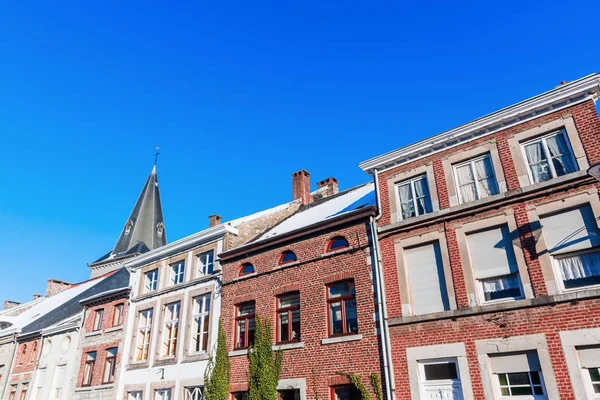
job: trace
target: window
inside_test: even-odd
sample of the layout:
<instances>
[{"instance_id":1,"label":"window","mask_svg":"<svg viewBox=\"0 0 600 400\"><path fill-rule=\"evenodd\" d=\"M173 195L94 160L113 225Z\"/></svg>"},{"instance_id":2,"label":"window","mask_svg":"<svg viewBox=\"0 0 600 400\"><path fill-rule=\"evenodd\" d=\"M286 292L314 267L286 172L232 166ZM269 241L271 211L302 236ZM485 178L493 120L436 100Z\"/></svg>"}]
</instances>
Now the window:
<instances>
[{"instance_id":1,"label":"window","mask_svg":"<svg viewBox=\"0 0 600 400\"><path fill-rule=\"evenodd\" d=\"M210 251L199 254L197 257L198 269L198 275L201 276L210 275L214 273L214 251Z\"/></svg>"},{"instance_id":2,"label":"window","mask_svg":"<svg viewBox=\"0 0 600 400\"><path fill-rule=\"evenodd\" d=\"M498 193L498 187L490 155L485 155L454 166L454 171L459 200L460 203L465 203L490 196Z\"/></svg>"},{"instance_id":3,"label":"window","mask_svg":"<svg viewBox=\"0 0 600 400\"><path fill-rule=\"evenodd\" d=\"M29 361L28 363L30 364L34 362L35 362L37 352L38 344L39 343L35 342L34 341L32 351L30 355Z\"/></svg>"},{"instance_id":4,"label":"window","mask_svg":"<svg viewBox=\"0 0 600 400\"><path fill-rule=\"evenodd\" d=\"M53 400L61 400L63 392L63 387L65 383L66 373L66 365L62 365L57 367L56 367L53 381L52 386L51 394Z\"/></svg>"},{"instance_id":5,"label":"window","mask_svg":"<svg viewBox=\"0 0 600 400\"><path fill-rule=\"evenodd\" d=\"M419 362L421 392L423 393L422 398L433 399L433 398L462 399L462 389L457 366L456 360L451 360L440 359L436 360Z\"/></svg>"},{"instance_id":6,"label":"window","mask_svg":"<svg viewBox=\"0 0 600 400\"><path fill-rule=\"evenodd\" d=\"M110 348L106 350L106 356L104 372L103 377L103 383L110 383L114 382L115 376L116 364L116 360L118 348L114 347L115 348Z\"/></svg>"},{"instance_id":7,"label":"window","mask_svg":"<svg viewBox=\"0 0 600 400\"><path fill-rule=\"evenodd\" d=\"M296 293L281 295L277 300L278 304L277 315L278 313L277 324L277 343L295 342L300 341L300 295Z\"/></svg>"},{"instance_id":8,"label":"window","mask_svg":"<svg viewBox=\"0 0 600 400\"><path fill-rule=\"evenodd\" d=\"M246 264L243 264L240 270L239 276L250 274L255 272L253 265L249 263L244 263Z\"/></svg>"},{"instance_id":9,"label":"window","mask_svg":"<svg viewBox=\"0 0 600 400\"><path fill-rule=\"evenodd\" d=\"M169 304L165 305L164 310L163 335L163 349L162 353L163 357L174 357L176 353L177 340L179 320L180 304L179 302Z\"/></svg>"},{"instance_id":10,"label":"window","mask_svg":"<svg viewBox=\"0 0 600 400\"><path fill-rule=\"evenodd\" d=\"M94 368L95 364L96 356L97 353L95 352L90 352L86 353L85 358L85 362L82 386L89 386L92 384Z\"/></svg>"},{"instance_id":11,"label":"window","mask_svg":"<svg viewBox=\"0 0 600 400\"><path fill-rule=\"evenodd\" d=\"M340 249L349 247L349 244L347 240L343 237L339 236L340 237L335 237L330 240L327 247L327 251L332 251Z\"/></svg>"},{"instance_id":12,"label":"window","mask_svg":"<svg viewBox=\"0 0 600 400\"><path fill-rule=\"evenodd\" d=\"M39 369L37 374L36 379L34 390L34 394L32 395L32 399L37 400L41 400L42 398L42 392L45 380L46 374L46 369Z\"/></svg>"},{"instance_id":13,"label":"window","mask_svg":"<svg viewBox=\"0 0 600 400\"><path fill-rule=\"evenodd\" d=\"M287 390L282 390L278 391L279 395L277 400L300 400L300 390L298 389L291 389Z\"/></svg>"},{"instance_id":14,"label":"window","mask_svg":"<svg viewBox=\"0 0 600 400\"><path fill-rule=\"evenodd\" d=\"M155 393L154 400L171 400L171 389L159 389L155 391Z\"/></svg>"},{"instance_id":15,"label":"window","mask_svg":"<svg viewBox=\"0 0 600 400\"><path fill-rule=\"evenodd\" d=\"M558 277L564 289L575 289L595 285L600 285L600 235L598 231L596 219L590 206L586 205L577 208L541 217L542 232L546 246L552 257Z\"/></svg>"},{"instance_id":16,"label":"window","mask_svg":"<svg viewBox=\"0 0 600 400\"><path fill-rule=\"evenodd\" d=\"M501 226L468 234L467 239L469 254L474 277L477 281L479 296L482 302L520 298L522 294L516 259L508 226L503 224Z\"/></svg>"},{"instance_id":17,"label":"window","mask_svg":"<svg viewBox=\"0 0 600 400\"><path fill-rule=\"evenodd\" d=\"M104 313L104 309L99 309L94 312L94 319L92 331L97 331L101 330Z\"/></svg>"},{"instance_id":18,"label":"window","mask_svg":"<svg viewBox=\"0 0 600 400\"><path fill-rule=\"evenodd\" d=\"M255 302L247 302L249 303L244 303L237 306L236 319L236 348L245 348L254 343L255 323Z\"/></svg>"},{"instance_id":19,"label":"window","mask_svg":"<svg viewBox=\"0 0 600 400\"><path fill-rule=\"evenodd\" d=\"M10 388L9 400L14 400L16 396L17 389L17 385L11 385Z\"/></svg>"},{"instance_id":20,"label":"window","mask_svg":"<svg viewBox=\"0 0 600 400\"><path fill-rule=\"evenodd\" d=\"M577 352L582 369L584 379L587 381L589 392L594 395L591 397L595 399L600 399L600 346L586 346L584 347L577 348Z\"/></svg>"},{"instance_id":21,"label":"window","mask_svg":"<svg viewBox=\"0 0 600 400\"><path fill-rule=\"evenodd\" d=\"M21 349L21 352L19 358L19 363L17 364L21 365L25 363L27 356L27 345L23 345Z\"/></svg>"},{"instance_id":22,"label":"window","mask_svg":"<svg viewBox=\"0 0 600 400\"><path fill-rule=\"evenodd\" d=\"M152 322L153 314L153 309L148 309L140 312L139 314L138 329L137 346L137 350L136 361L143 361L148 360L148 356L151 339Z\"/></svg>"},{"instance_id":23,"label":"window","mask_svg":"<svg viewBox=\"0 0 600 400\"><path fill-rule=\"evenodd\" d=\"M561 130L523 144L522 146L528 166L530 178L532 183L544 182L557 177L577 171L578 168L575 162L565 130Z\"/></svg>"},{"instance_id":24,"label":"window","mask_svg":"<svg viewBox=\"0 0 600 400\"><path fill-rule=\"evenodd\" d=\"M328 286L329 332L330 336L348 334L358 333L357 315L354 283L349 281L338 283Z\"/></svg>"},{"instance_id":25,"label":"window","mask_svg":"<svg viewBox=\"0 0 600 400\"><path fill-rule=\"evenodd\" d=\"M124 304L122 303L114 306L113 318L112 325L113 327L122 325L123 323L123 318Z\"/></svg>"},{"instance_id":26,"label":"window","mask_svg":"<svg viewBox=\"0 0 600 400\"><path fill-rule=\"evenodd\" d=\"M193 298L193 316L194 326L196 327L192 336L192 352L206 352L208 348L208 341L210 325L209 321L210 319L211 293Z\"/></svg>"},{"instance_id":27,"label":"window","mask_svg":"<svg viewBox=\"0 0 600 400\"><path fill-rule=\"evenodd\" d=\"M158 273L158 269L154 269L145 273L145 282L144 293L147 293L152 292L157 290Z\"/></svg>"},{"instance_id":28,"label":"window","mask_svg":"<svg viewBox=\"0 0 600 400\"><path fill-rule=\"evenodd\" d=\"M412 310L414 315L418 315L449 310L450 306L445 279L441 254L438 241L405 249L404 254L404 262L408 275L409 286Z\"/></svg>"},{"instance_id":29,"label":"window","mask_svg":"<svg viewBox=\"0 0 600 400\"><path fill-rule=\"evenodd\" d=\"M520 396L531 396L529 398L533 398L546 399L545 392L539 360L535 351L518 353L507 353L494 355L490 355L490 359L492 370L497 387L498 393L504 398L510 398Z\"/></svg>"},{"instance_id":30,"label":"window","mask_svg":"<svg viewBox=\"0 0 600 400\"><path fill-rule=\"evenodd\" d=\"M283 264L293 262L297 260L297 258L294 252L290 250L287 250L282 253L278 264Z\"/></svg>"},{"instance_id":31,"label":"window","mask_svg":"<svg viewBox=\"0 0 600 400\"><path fill-rule=\"evenodd\" d=\"M127 393L127 400L142 400L143 398L143 391L133 391Z\"/></svg>"},{"instance_id":32,"label":"window","mask_svg":"<svg viewBox=\"0 0 600 400\"><path fill-rule=\"evenodd\" d=\"M412 179L398 183L396 186L398 192L399 208L399 219L403 220L432 212L432 208L426 175L423 175Z\"/></svg>"},{"instance_id":33,"label":"window","mask_svg":"<svg viewBox=\"0 0 600 400\"><path fill-rule=\"evenodd\" d=\"M343 386L332 387L331 390L332 396L332 400L358 400L362 399L361 393L355 386L351 385L347 385Z\"/></svg>"},{"instance_id":34,"label":"window","mask_svg":"<svg viewBox=\"0 0 600 400\"><path fill-rule=\"evenodd\" d=\"M184 279L184 270L185 264L183 260L171 265L171 283L174 285L183 283Z\"/></svg>"},{"instance_id":35,"label":"window","mask_svg":"<svg viewBox=\"0 0 600 400\"><path fill-rule=\"evenodd\" d=\"M27 398L27 394L29 386L29 384L27 383L23 383L25 384L22 384L21 392L19 398L19 400L24 400Z\"/></svg>"},{"instance_id":36,"label":"window","mask_svg":"<svg viewBox=\"0 0 600 400\"><path fill-rule=\"evenodd\" d=\"M195 386L193 387L185 387L184 390L184 400L203 400L203 388L200 386Z\"/></svg>"},{"instance_id":37,"label":"window","mask_svg":"<svg viewBox=\"0 0 600 400\"><path fill-rule=\"evenodd\" d=\"M248 392L234 392L236 393L232 393L232 400L248 400Z\"/></svg>"}]
</instances>

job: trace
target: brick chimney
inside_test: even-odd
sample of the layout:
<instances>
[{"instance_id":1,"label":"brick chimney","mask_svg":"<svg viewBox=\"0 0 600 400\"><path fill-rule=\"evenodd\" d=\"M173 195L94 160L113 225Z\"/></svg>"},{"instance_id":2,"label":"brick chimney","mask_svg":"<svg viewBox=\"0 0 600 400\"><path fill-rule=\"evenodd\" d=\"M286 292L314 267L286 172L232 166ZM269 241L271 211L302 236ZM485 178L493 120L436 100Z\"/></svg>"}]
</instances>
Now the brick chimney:
<instances>
[{"instance_id":1,"label":"brick chimney","mask_svg":"<svg viewBox=\"0 0 600 400\"><path fill-rule=\"evenodd\" d=\"M20 302L5 300L3 304L3 306L2 310L7 310L15 307L21 304Z\"/></svg>"},{"instance_id":2,"label":"brick chimney","mask_svg":"<svg viewBox=\"0 0 600 400\"><path fill-rule=\"evenodd\" d=\"M331 177L317 183L317 187L321 193L321 197L328 197L336 194L339 193L339 188L337 179Z\"/></svg>"},{"instance_id":3,"label":"brick chimney","mask_svg":"<svg viewBox=\"0 0 600 400\"><path fill-rule=\"evenodd\" d=\"M214 214L209 216L209 227L213 227L218 225L221 223L222 217L218 215Z\"/></svg>"},{"instance_id":4,"label":"brick chimney","mask_svg":"<svg viewBox=\"0 0 600 400\"><path fill-rule=\"evenodd\" d=\"M302 205L306 205L311 203L312 199L310 193L310 173L305 170L301 170L292 174L292 190L293 194L292 196L292 200L300 199Z\"/></svg>"},{"instance_id":5,"label":"brick chimney","mask_svg":"<svg viewBox=\"0 0 600 400\"><path fill-rule=\"evenodd\" d=\"M35 294L34 293L33 298L34 301L45 296L42 295L40 294Z\"/></svg>"},{"instance_id":6,"label":"brick chimney","mask_svg":"<svg viewBox=\"0 0 600 400\"><path fill-rule=\"evenodd\" d=\"M50 297L55 295L73 286L69 283L62 281L54 279L50 279L47 281L46 296L46 297Z\"/></svg>"}]
</instances>

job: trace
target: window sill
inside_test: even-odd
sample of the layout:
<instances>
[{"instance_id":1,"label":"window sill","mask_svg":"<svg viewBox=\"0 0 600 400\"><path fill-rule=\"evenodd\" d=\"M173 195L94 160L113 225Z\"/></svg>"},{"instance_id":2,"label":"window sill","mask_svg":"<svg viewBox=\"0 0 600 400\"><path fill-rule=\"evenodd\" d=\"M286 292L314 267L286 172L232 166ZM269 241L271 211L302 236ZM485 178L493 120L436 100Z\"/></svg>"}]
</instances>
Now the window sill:
<instances>
[{"instance_id":1,"label":"window sill","mask_svg":"<svg viewBox=\"0 0 600 400\"><path fill-rule=\"evenodd\" d=\"M144 369L149 367L149 363L146 359L145 361L138 361L130 363L126 366L126 369L127 371L132 370Z\"/></svg>"},{"instance_id":2,"label":"window sill","mask_svg":"<svg viewBox=\"0 0 600 400\"><path fill-rule=\"evenodd\" d=\"M140 294L138 296L131 299L134 302L142 301L143 300L170 292L196 285L199 283L206 282L216 279L220 276L220 272L215 272L215 274L201 277L179 284L172 286L170 286L153 291Z\"/></svg>"},{"instance_id":3,"label":"window sill","mask_svg":"<svg viewBox=\"0 0 600 400\"><path fill-rule=\"evenodd\" d=\"M257 272L252 272L254 273L251 273L235 277L232 281L239 281L251 278L257 276Z\"/></svg>"},{"instance_id":4,"label":"window sill","mask_svg":"<svg viewBox=\"0 0 600 400\"><path fill-rule=\"evenodd\" d=\"M284 350L290 350L294 349L303 348L305 343L301 342L294 342L296 343L291 343L279 344L272 346L273 351Z\"/></svg>"},{"instance_id":5,"label":"window sill","mask_svg":"<svg viewBox=\"0 0 600 400\"><path fill-rule=\"evenodd\" d=\"M102 331L100 330L96 331L93 331L85 334L86 339L88 337L90 337L97 336L102 334Z\"/></svg>"},{"instance_id":6,"label":"window sill","mask_svg":"<svg viewBox=\"0 0 600 400\"><path fill-rule=\"evenodd\" d=\"M105 330L105 333L109 333L122 330L123 329L123 325L119 325L119 326L112 327Z\"/></svg>"},{"instance_id":7,"label":"window sill","mask_svg":"<svg viewBox=\"0 0 600 400\"><path fill-rule=\"evenodd\" d=\"M339 343L354 341L357 341L362 339L362 334L354 334L350 335L347 335L334 337L326 338L321 340L321 344L324 345Z\"/></svg>"},{"instance_id":8,"label":"window sill","mask_svg":"<svg viewBox=\"0 0 600 400\"><path fill-rule=\"evenodd\" d=\"M243 349L231 351L228 353L229 357L234 357L238 356L247 355L248 353L248 349L246 348L247 349Z\"/></svg>"},{"instance_id":9,"label":"window sill","mask_svg":"<svg viewBox=\"0 0 600 400\"><path fill-rule=\"evenodd\" d=\"M110 383L112 384L104 384L97 386L83 386L75 389L75 392L85 392L98 391L103 390L114 389L115 387L114 383Z\"/></svg>"},{"instance_id":10,"label":"window sill","mask_svg":"<svg viewBox=\"0 0 600 400\"><path fill-rule=\"evenodd\" d=\"M176 364L177 362L177 358L174 356L170 357L167 357L154 360L152 366L161 366L165 365Z\"/></svg>"}]
</instances>

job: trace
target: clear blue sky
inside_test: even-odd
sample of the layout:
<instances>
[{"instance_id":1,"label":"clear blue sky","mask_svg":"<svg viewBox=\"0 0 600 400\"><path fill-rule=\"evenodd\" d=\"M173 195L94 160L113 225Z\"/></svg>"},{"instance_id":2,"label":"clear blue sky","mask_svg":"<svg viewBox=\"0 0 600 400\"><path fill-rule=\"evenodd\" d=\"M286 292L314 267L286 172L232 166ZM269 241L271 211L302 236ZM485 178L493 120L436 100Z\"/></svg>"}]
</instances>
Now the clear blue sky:
<instances>
[{"instance_id":1,"label":"clear blue sky","mask_svg":"<svg viewBox=\"0 0 600 400\"><path fill-rule=\"evenodd\" d=\"M28 301L33 293L42 292L49 277L75 282L88 278L87 264L112 248L152 166L155 144L163 148L158 167L168 239L172 241L207 227L208 215L216 212L228 220L288 201L291 196L291 173L301 168L310 171L313 182L333 175L344 189L370 179L356 166L358 162L432 135L587 74L600 71L598 29L599 1L500 2L496 3L337 1L211 2L133 1L108 2L4 2L0 16L0 129L2 149L0 160L0 299Z\"/></svg>"}]
</instances>

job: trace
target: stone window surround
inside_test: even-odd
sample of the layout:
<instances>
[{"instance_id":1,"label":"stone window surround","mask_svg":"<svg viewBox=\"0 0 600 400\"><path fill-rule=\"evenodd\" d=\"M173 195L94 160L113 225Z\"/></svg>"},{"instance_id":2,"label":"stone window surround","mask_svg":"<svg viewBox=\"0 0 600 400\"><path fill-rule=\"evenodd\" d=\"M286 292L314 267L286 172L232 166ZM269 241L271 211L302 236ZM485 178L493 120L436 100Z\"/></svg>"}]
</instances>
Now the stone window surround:
<instances>
[{"instance_id":1,"label":"stone window surround","mask_svg":"<svg viewBox=\"0 0 600 400\"><path fill-rule=\"evenodd\" d=\"M300 394L300 400L307 400L306 393L306 378L294 378L292 379L280 379L278 383L277 389L278 391L285 390L299 390Z\"/></svg>"},{"instance_id":2,"label":"stone window surround","mask_svg":"<svg viewBox=\"0 0 600 400\"><path fill-rule=\"evenodd\" d=\"M171 389L171 398L173 399L177 397L175 387L176 389L176 381L174 380L168 381L164 381L160 380L162 381L158 381L152 382L150 383L150 387L148 400L153 400L156 398L155 395L156 390L165 389Z\"/></svg>"},{"instance_id":3,"label":"stone window surround","mask_svg":"<svg viewBox=\"0 0 600 400\"><path fill-rule=\"evenodd\" d=\"M138 304L134 310L134 315L133 330L128 362L127 369L147 368L154 360L153 353L154 342L151 338L156 335L157 329L156 320L157 322L158 299L140 304ZM152 322L152 328L150 342L150 347L148 353L148 358L144 361L137 361L136 359L139 321L141 312L149 309L153 309Z\"/></svg>"},{"instance_id":4,"label":"stone window surround","mask_svg":"<svg viewBox=\"0 0 600 400\"><path fill-rule=\"evenodd\" d=\"M491 140L476 147L451 155L446 158L442 159L442 162L449 200L450 207L456 206L460 204L457 189L455 176L454 165L488 154L490 155L490 160L492 164L497 185L500 193L507 192L507 187L504 172L495 140Z\"/></svg>"},{"instance_id":5,"label":"stone window surround","mask_svg":"<svg viewBox=\"0 0 600 400\"><path fill-rule=\"evenodd\" d=\"M565 129L576 162L580 171L585 171L590 166L572 116L568 116L559 118L549 122L516 134L512 137L508 139L508 143L518 178L521 189L534 183L530 181L529 169L521 147L521 143L535 138L561 129Z\"/></svg>"},{"instance_id":6,"label":"stone window surround","mask_svg":"<svg viewBox=\"0 0 600 400\"><path fill-rule=\"evenodd\" d=\"M182 380L179 383L179 396L176 396L174 392L172 398L186 399L185 398L185 388L187 387L200 386L204 387L204 380L203 376L198 378L194 378Z\"/></svg>"},{"instance_id":7,"label":"stone window surround","mask_svg":"<svg viewBox=\"0 0 600 400\"><path fill-rule=\"evenodd\" d=\"M162 262L156 262L143 267L139 270L138 287L138 296L141 296L145 294L145 283L146 273L155 269L159 270L158 271L157 280L157 289L154 293L160 290L162 283L161 270ZM147 293L152 293L151 291Z\"/></svg>"},{"instance_id":8,"label":"stone window surround","mask_svg":"<svg viewBox=\"0 0 600 400\"><path fill-rule=\"evenodd\" d=\"M213 336L213 332L215 305L215 294L216 288L214 283L209 285L192 290L187 294L188 304L185 315L184 324L180 322L180 333L183 328L183 341L183 351L182 362L188 362L204 360L208 360ZM192 352L192 333L196 331L193 326L193 320L192 316L194 311L194 298L206 294L210 294L210 303L209 326L207 353L196 353Z\"/></svg>"},{"instance_id":9,"label":"stone window surround","mask_svg":"<svg viewBox=\"0 0 600 400\"><path fill-rule=\"evenodd\" d=\"M387 180L390 209L390 218L392 223L399 222L402 220L397 216L400 209L399 205L400 201L398 191L395 186L404 181L412 179L422 175L426 175L431 204L433 212L440 210L437 188L435 182L435 178L433 165L431 162L430 164L424 165L405 171L393 175Z\"/></svg>"},{"instance_id":10,"label":"stone window surround","mask_svg":"<svg viewBox=\"0 0 600 400\"><path fill-rule=\"evenodd\" d=\"M404 253L406 248L419 246L434 242L438 242L442 260L442 264L450 308L452 310L457 309L457 305L449 257L446 239L443 229L441 229L406 238L402 238L396 239L394 244L396 258L398 279L402 308L402 316L413 316L412 303L410 296L410 287L408 275L408 270L405 265L404 258Z\"/></svg>"},{"instance_id":11,"label":"stone window surround","mask_svg":"<svg viewBox=\"0 0 600 400\"><path fill-rule=\"evenodd\" d=\"M510 233L513 246L513 251L517 264L519 277L523 291L523 298L530 299L534 297L534 295L528 271L528 267L525 260L519 233L513 208L504 209L502 214L485 218L459 225L455 225L455 229L463 273L470 308L485 304L515 301L510 299L485 302L480 298L476 280L473 276L473 269L470 260L467 239L467 234L471 232L497 227L503 225L507 225Z\"/></svg>"},{"instance_id":12,"label":"stone window surround","mask_svg":"<svg viewBox=\"0 0 600 400\"><path fill-rule=\"evenodd\" d=\"M217 257L218 250L217 247L218 247L216 242L214 242L209 244L202 246L192 251L192 253L189 265L191 266L190 271L190 279L195 279L200 277L198 273L198 261L197 257L201 254L209 251L213 251L213 272L221 271L222 269Z\"/></svg>"},{"instance_id":13,"label":"stone window surround","mask_svg":"<svg viewBox=\"0 0 600 400\"><path fill-rule=\"evenodd\" d=\"M600 200L598 197L598 188L591 186L584 191L559 200L554 200L539 204L528 204L526 205L529 222L532 226L540 226L540 217L547 214L562 210L586 205L590 206L594 215L599 231L600 229ZM557 277L552 259L544 240L541 228L537 231L533 231L536 241L536 251L542 270L547 289L549 295L586 290L586 287L568 290L562 289L562 285Z\"/></svg>"},{"instance_id":14,"label":"stone window surround","mask_svg":"<svg viewBox=\"0 0 600 400\"><path fill-rule=\"evenodd\" d=\"M420 384L420 379L419 361L431 361L438 359L453 358L457 360L458 369L464 400L473 400L472 384L470 375L466 350L464 343L451 343L418 347L406 348L409 377L409 382L412 399L421 400L422 396Z\"/></svg>"},{"instance_id":15,"label":"stone window surround","mask_svg":"<svg viewBox=\"0 0 600 400\"><path fill-rule=\"evenodd\" d=\"M571 381L571 384L576 400L585 400L593 398L587 389L588 384L586 377L583 376L583 372L579 362L579 358L576 347L591 345L600 345L600 328L592 328L570 331L565 331L559 332L560 337L567 367Z\"/></svg>"},{"instance_id":16,"label":"stone window surround","mask_svg":"<svg viewBox=\"0 0 600 400\"><path fill-rule=\"evenodd\" d=\"M496 386L490 364L489 354L493 354L528 351L536 351L541 366L547 397L549 399L558 399L560 398L546 339L545 334L535 334L533 335L517 336L504 339L492 339L475 341L475 345L477 353L482 382L485 398L490 399L497 398L496 393Z\"/></svg>"},{"instance_id":17,"label":"stone window surround","mask_svg":"<svg viewBox=\"0 0 600 400\"><path fill-rule=\"evenodd\" d=\"M124 385L124 389L123 393L124 395L123 400L129 400L129 393L132 392L141 391L142 393L142 399L145 399L146 388L146 384L126 384L128 385Z\"/></svg>"},{"instance_id":18,"label":"stone window surround","mask_svg":"<svg viewBox=\"0 0 600 400\"><path fill-rule=\"evenodd\" d=\"M182 353L182 344L181 342L182 336L183 316L185 316L187 312L187 308L185 302L185 293L180 293L160 299L157 309L157 326L156 330L157 334L154 339L155 341L154 354L152 366L160 366L170 364L176 364L181 357ZM162 357L163 332L163 328L165 313L165 306L178 301L180 305L176 347L176 352L174 357Z\"/></svg>"}]
</instances>

